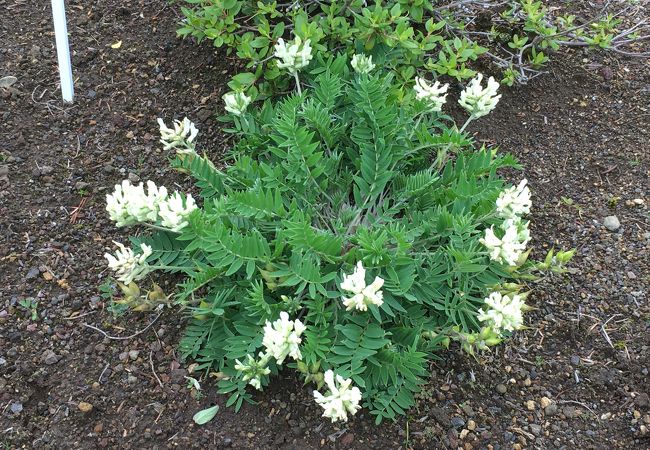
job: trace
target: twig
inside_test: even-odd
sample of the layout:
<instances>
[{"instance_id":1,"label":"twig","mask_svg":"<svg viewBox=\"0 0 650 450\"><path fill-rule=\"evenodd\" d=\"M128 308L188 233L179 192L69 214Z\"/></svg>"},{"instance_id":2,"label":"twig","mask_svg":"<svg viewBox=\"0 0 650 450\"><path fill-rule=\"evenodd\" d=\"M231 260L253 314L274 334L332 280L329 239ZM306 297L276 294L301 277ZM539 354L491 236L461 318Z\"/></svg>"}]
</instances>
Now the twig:
<instances>
[{"instance_id":1,"label":"twig","mask_svg":"<svg viewBox=\"0 0 650 450\"><path fill-rule=\"evenodd\" d=\"M126 340L131 339L145 332L159 319L163 312L160 312L155 318L152 322L143 329L131 335L123 337L121 336L112 336L100 329L92 325L85 323L83 325L88 328L92 329L99 332L109 339L114 340Z\"/></svg>"},{"instance_id":2,"label":"twig","mask_svg":"<svg viewBox=\"0 0 650 450\"><path fill-rule=\"evenodd\" d=\"M108 363L105 367L101 373L99 377L98 382L100 385L104 374L109 367L110 365L110 363Z\"/></svg>"},{"instance_id":3,"label":"twig","mask_svg":"<svg viewBox=\"0 0 650 450\"><path fill-rule=\"evenodd\" d=\"M97 312L96 310L94 311L90 311L82 314L76 315L72 315L68 317L63 318L63 320L74 320L93 314Z\"/></svg>"},{"instance_id":4,"label":"twig","mask_svg":"<svg viewBox=\"0 0 650 450\"><path fill-rule=\"evenodd\" d=\"M158 382L161 388L164 388L164 386L162 382L156 373L154 366L153 360L152 358L153 350L150 350L149 357L150 364L153 374Z\"/></svg>"}]
</instances>

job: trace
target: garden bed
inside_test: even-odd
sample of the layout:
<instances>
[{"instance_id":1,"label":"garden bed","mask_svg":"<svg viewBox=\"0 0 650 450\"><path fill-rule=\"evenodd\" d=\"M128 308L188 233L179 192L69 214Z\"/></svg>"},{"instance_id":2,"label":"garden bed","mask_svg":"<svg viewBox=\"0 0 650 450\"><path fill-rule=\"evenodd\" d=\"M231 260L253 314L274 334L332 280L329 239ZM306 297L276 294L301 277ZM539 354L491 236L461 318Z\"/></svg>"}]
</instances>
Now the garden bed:
<instances>
[{"instance_id":1,"label":"garden bed","mask_svg":"<svg viewBox=\"0 0 650 450\"><path fill-rule=\"evenodd\" d=\"M494 113L473 126L478 137L518 156L535 196L531 222L535 256L542 258L550 247L578 248L569 275L548 278L536 285L528 303L537 309L526 316L530 329L476 360L452 351L431 367L431 378L407 418L377 427L363 410L343 427L322 419L307 387L287 371L257 399L260 406L245 405L239 414L223 407L211 423L198 428L191 419L196 411L216 403L223 406L227 397L217 396L211 381L202 382L206 396L196 401L187 386L188 363L180 361L176 348L183 326L183 317L171 308L163 313L132 313L114 320L97 288L107 274L103 254L119 236L105 213L105 195L123 178L185 183L169 166L158 142L156 117L189 116L201 129L199 143L215 161L228 144L211 115L217 110L236 61L213 49L175 39L178 12L166 2L67 2L78 100L71 107L60 103L49 6L10 0L0 26L6 42L0 52L0 76L15 75L18 83L0 93L0 231L0 274L0 443L10 448L192 448L221 447L244 448L457 448L510 447L514 443L524 447L640 448L650 443L649 359L650 176L650 70L646 61L605 58L590 52L556 58L548 73L526 86L503 90L503 97ZM33 321L19 301L34 297L39 320ZM621 225L613 231L604 226L605 217L616 215ZM130 339L108 339L90 325L118 337L147 330Z\"/></svg>"}]
</instances>

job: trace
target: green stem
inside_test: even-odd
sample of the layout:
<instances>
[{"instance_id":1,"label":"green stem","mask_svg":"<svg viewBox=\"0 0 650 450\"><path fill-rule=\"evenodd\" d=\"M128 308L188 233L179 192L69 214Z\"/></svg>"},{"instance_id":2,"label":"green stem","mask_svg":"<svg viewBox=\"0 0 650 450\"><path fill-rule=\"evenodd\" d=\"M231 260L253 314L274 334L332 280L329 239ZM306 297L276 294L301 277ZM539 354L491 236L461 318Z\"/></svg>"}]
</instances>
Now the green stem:
<instances>
[{"instance_id":1,"label":"green stem","mask_svg":"<svg viewBox=\"0 0 650 450\"><path fill-rule=\"evenodd\" d=\"M296 84L297 90L299 95L302 95L302 92L300 82L298 75L298 73L297 71L293 73Z\"/></svg>"}]
</instances>

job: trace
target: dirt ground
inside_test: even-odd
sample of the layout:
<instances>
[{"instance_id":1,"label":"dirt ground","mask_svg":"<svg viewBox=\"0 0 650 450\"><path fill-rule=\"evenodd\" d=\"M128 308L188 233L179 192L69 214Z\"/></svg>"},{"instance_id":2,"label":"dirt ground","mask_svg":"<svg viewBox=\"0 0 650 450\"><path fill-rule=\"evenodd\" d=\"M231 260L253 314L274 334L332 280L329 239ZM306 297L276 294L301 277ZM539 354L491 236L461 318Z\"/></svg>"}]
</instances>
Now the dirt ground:
<instances>
[{"instance_id":1,"label":"dirt ground","mask_svg":"<svg viewBox=\"0 0 650 450\"><path fill-rule=\"evenodd\" d=\"M431 378L408 417L376 427L368 414L360 413L350 422L338 427L320 418L309 390L289 373L235 415L208 379L203 383L206 396L196 401L187 385L188 362L180 361L176 347L183 328L183 317L176 311L113 317L97 289L107 275L103 253L112 247L112 240L127 240L110 223L104 210L104 195L123 178L187 184L187 180L170 170L157 139L156 118L192 118L201 130L199 145L217 159L225 143L213 114L236 62L214 49L175 39L178 10L166 1L71 0L67 1L77 96L74 105L61 104L48 1L0 0L0 35L0 77L15 76L18 83L0 92L0 447L56 449L135 448L353 448L357 449L512 448L650 448L650 300L650 69L648 62L580 52L556 58L548 73L527 86L507 89L495 113L473 124L477 138L518 156L525 167L524 174L508 174L514 181L527 176L534 194L533 233L534 255L541 258L550 247L578 248L569 275L549 277L531 286L529 329L477 361L453 351L431 366ZM214 420L200 428L193 423L191 415L213 403L223 407ZM113 337L138 335L129 339L110 339L89 326L100 328ZM36 305L34 320L29 305Z\"/></svg>"}]
</instances>

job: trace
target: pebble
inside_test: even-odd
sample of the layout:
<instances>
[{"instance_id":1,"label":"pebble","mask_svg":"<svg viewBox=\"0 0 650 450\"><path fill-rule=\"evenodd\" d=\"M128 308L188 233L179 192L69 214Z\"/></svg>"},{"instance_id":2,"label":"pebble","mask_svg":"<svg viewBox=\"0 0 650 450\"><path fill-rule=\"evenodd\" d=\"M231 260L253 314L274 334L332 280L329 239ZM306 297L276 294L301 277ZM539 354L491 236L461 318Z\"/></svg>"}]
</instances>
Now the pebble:
<instances>
[{"instance_id":1,"label":"pebble","mask_svg":"<svg viewBox=\"0 0 650 450\"><path fill-rule=\"evenodd\" d=\"M553 404L548 405L544 410L545 415L549 416L553 416L558 413L558 408L556 404L552 403Z\"/></svg>"},{"instance_id":2,"label":"pebble","mask_svg":"<svg viewBox=\"0 0 650 450\"><path fill-rule=\"evenodd\" d=\"M15 414L19 414L23 409L23 407L22 403L18 402L13 402L15 403L11 403L10 408L11 412Z\"/></svg>"},{"instance_id":3,"label":"pebble","mask_svg":"<svg viewBox=\"0 0 650 450\"><path fill-rule=\"evenodd\" d=\"M580 363L580 357L576 355L572 355L570 358L570 361L571 365L576 366L578 366Z\"/></svg>"},{"instance_id":4,"label":"pebble","mask_svg":"<svg viewBox=\"0 0 650 450\"><path fill-rule=\"evenodd\" d=\"M96 424L94 428L94 432L98 434L102 432L103 430L103 423L100 422Z\"/></svg>"},{"instance_id":5,"label":"pebble","mask_svg":"<svg viewBox=\"0 0 650 450\"><path fill-rule=\"evenodd\" d=\"M467 429L471 431L474 431L476 427L476 424L474 420L469 420L467 423Z\"/></svg>"},{"instance_id":6,"label":"pebble","mask_svg":"<svg viewBox=\"0 0 650 450\"><path fill-rule=\"evenodd\" d=\"M132 350L128 352L128 354L129 358L133 361L137 360L139 355L139 351L137 350Z\"/></svg>"},{"instance_id":7,"label":"pebble","mask_svg":"<svg viewBox=\"0 0 650 450\"><path fill-rule=\"evenodd\" d=\"M530 424L529 427L531 431L535 436L539 436L540 435L542 431L542 427L540 425L536 424Z\"/></svg>"},{"instance_id":8,"label":"pebble","mask_svg":"<svg viewBox=\"0 0 650 450\"><path fill-rule=\"evenodd\" d=\"M500 394L505 394L507 390L506 386L503 384L498 384L496 387L496 391Z\"/></svg>"},{"instance_id":9,"label":"pebble","mask_svg":"<svg viewBox=\"0 0 650 450\"><path fill-rule=\"evenodd\" d=\"M547 397L542 397L540 401L540 404L542 408L545 408L549 406L553 402Z\"/></svg>"},{"instance_id":10,"label":"pebble","mask_svg":"<svg viewBox=\"0 0 650 450\"><path fill-rule=\"evenodd\" d=\"M59 361L59 357L51 350L49 349L44 351L41 357L41 361L47 365L51 365L55 364Z\"/></svg>"},{"instance_id":11,"label":"pebble","mask_svg":"<svg viewBox=\"0 0 650 450\"><path fill-rule=\"evenodd\" d=\"M463 418L459 417L455 417L451 418L451 425L455 428L459 428L464 426L465 425L465 421Z\"/></svg>"},{"instance_id":12,"label":"pebble","mask_svg":"<svg viewBox=\"0 0 650 450\"><path fill-rule=\"evenodd\" d=\"M603 224L607 229L611 231L615 231L619 229L620 227L620 222L617 216L608 216L603 219Z\"/></svg>"},{"instance_id":13,"label":"pebble","mask_svg":"<svg viewBox=\"0 0 650 450\"><path fill-rule=\"evenodd\" d=\"M526 402L526 406L529 411L531 411L535 410L536 404L533 400L529 400Z\"/></svg>"},{"instance_id":14,"label":"pebble","mask_svg":"<svg viewBox=\"0 0 650 450\"><path fill-rule=\"evenodd\" d=\"M78 404L78 408L81 412L86 413L90 413L93 409L93 405L90 403L82 401Z\"/></svg>"}]
</instances>

